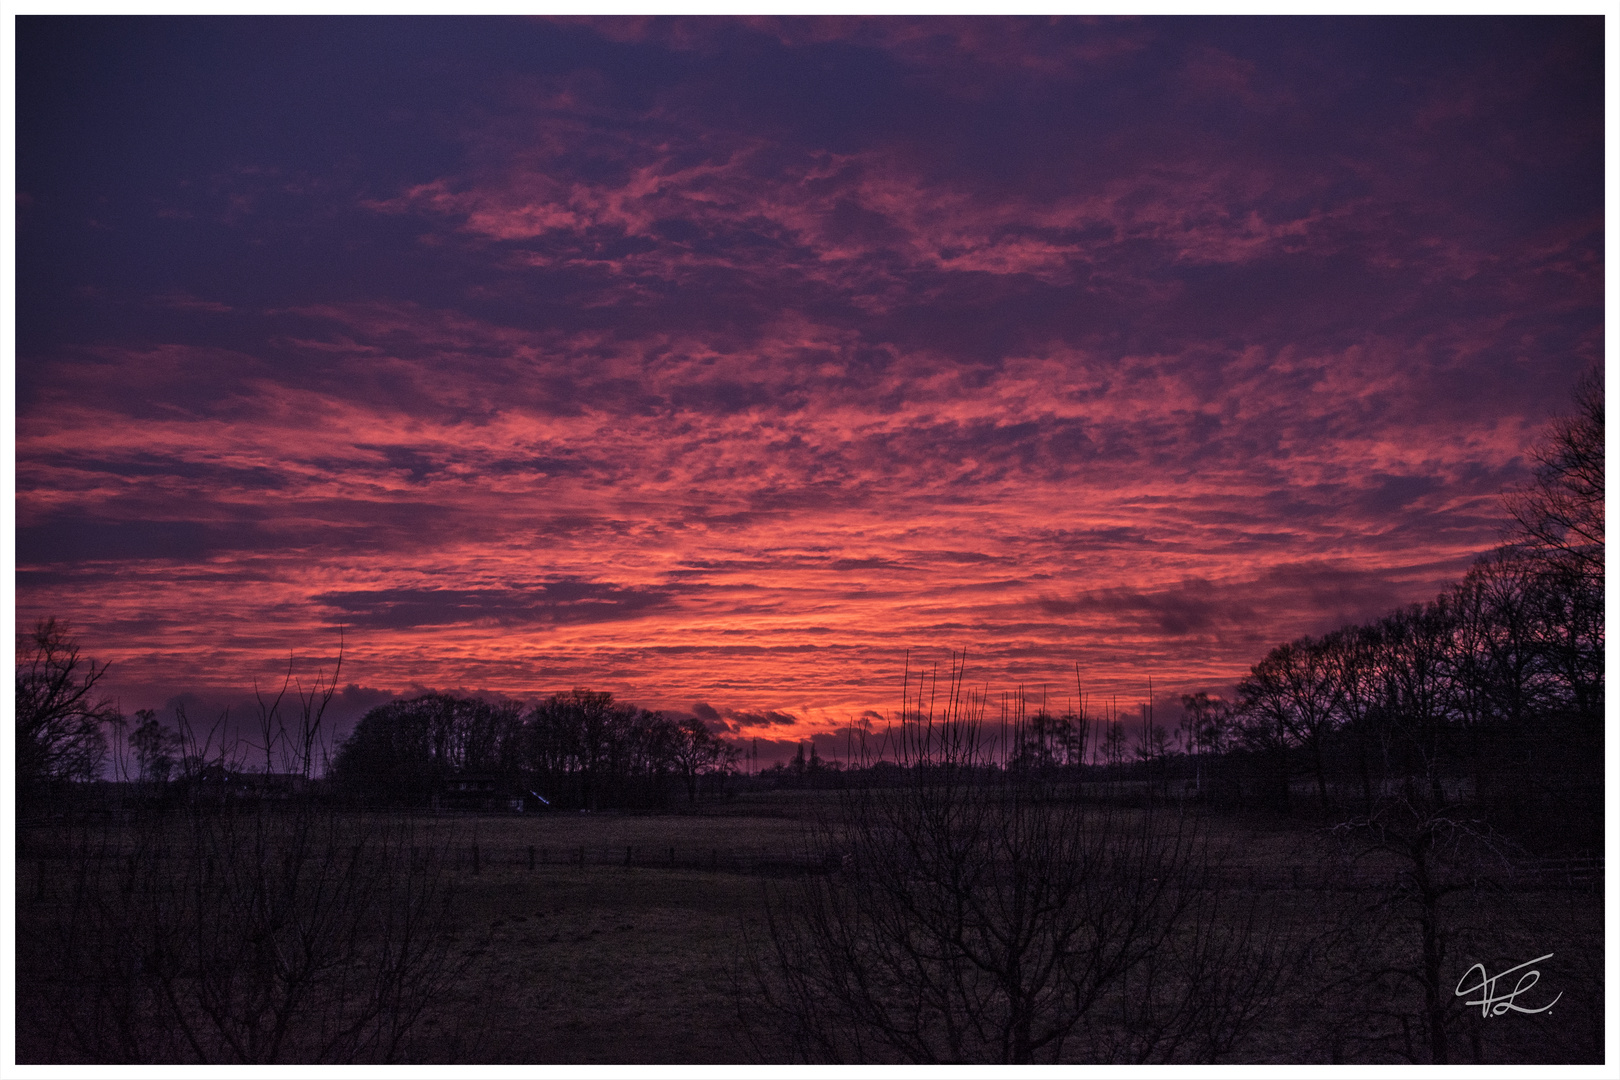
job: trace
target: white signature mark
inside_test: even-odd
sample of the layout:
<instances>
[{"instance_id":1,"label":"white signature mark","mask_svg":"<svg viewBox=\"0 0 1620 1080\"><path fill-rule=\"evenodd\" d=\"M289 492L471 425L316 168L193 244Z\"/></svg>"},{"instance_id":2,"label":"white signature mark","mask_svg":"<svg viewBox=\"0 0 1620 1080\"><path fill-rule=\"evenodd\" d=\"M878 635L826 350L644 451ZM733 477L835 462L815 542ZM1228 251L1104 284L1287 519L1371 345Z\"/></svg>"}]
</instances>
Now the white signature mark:
<instances>
[{"instance_id":1,"label":"white signature mark","mask_svg":"<svg viewBox=\"0 0 1620 1080\"><path fill-rule=\"evenodd\" d=\"M1459 981L1454 996L1461 996L1479 991L1482 995L1479 999L1467 1001L1466 1005L1480 1005L1482 1017L1500 1016L1510 1010L1522 1013L1533 1014L1547 1011L1562 997L1561 993L1542 1008L1526 1008L1514 1004L1514 999L1531 988L1539 981L1540 973L1535 970L1526 971L1521 975L1511 991L1501 994L1497 993L1496 982L1504 977L1541 961L1551 958L1554 954L1546 954L1490 977L1483 964L1478 962L1470 968ZM1479 972L1480 982L1465 989L1462 984L1470 978L1475 971Z\"/></svg>"}]
</instances>

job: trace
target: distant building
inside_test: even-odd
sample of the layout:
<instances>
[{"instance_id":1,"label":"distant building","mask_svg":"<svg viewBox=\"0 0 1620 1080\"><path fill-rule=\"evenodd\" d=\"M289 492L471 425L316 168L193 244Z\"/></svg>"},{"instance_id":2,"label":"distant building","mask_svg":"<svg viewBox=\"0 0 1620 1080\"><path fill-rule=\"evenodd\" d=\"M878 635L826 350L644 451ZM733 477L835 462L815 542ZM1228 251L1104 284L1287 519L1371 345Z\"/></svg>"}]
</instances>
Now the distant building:
<instances>
[{"instance_id":1,"label":"distant building","mask_svg":"<svg viewBox=\"0 0 1620 1080\"><path fill-rule=\"evenodd\" d=\"M442 809L496 811L520 813L549 806L549 802L536 793L521 789L502 777L489 774L463 774L448 778L435 801L437 807Z\"/></svg>"},{"instance_id":2,"label":"distant building","mask_svg":"<svg viewBox=\"0 0 1620 1080\"><path fill-rule=\"evenodd\" d=\"M310 779L300 773L266 773L235 770L216 762L202 766L172 782L177 789L188 791L192 796L228 802L286 802L300 797L309 791Z\"/></svg>"}]
</instances>

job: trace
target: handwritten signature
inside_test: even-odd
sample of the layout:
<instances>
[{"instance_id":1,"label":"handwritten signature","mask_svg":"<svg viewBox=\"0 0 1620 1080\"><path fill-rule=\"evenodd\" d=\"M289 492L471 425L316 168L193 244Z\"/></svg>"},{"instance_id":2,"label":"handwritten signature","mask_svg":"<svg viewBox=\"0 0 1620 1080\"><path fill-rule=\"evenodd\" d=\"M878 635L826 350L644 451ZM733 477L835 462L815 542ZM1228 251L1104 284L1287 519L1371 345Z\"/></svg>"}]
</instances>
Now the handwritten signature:
<instances>
[{"instance_id":1,"label":"handwritten signature","mask_svg":"<svg viewBox=\"0 0 1620 1080\"><path fill-rule=\"evenodd\" d=\"M1514 999L1531 988L1539 981L1540 973L1535 970L1525 971L1511 990L1503 994L1498 993L1496 985L1499 979L1551 957L1555 954L1546 954L1492 976L1488 975L1482 962L1470 967L1456 986L1455 997L1480 991L1480 999L1466 1001L1466 1005L1480 1005L1482 1017L1500 1016L1510 1010L1521 1013L1532 1014L1548 1011L1562 997L1561 993L1550 1002L1539 1008L1527 1008L1514 1004ZM1462 984L1472 976L1476 970L1479 974L1479 982L1465 989Z\"/></svg>"}]
</instances>

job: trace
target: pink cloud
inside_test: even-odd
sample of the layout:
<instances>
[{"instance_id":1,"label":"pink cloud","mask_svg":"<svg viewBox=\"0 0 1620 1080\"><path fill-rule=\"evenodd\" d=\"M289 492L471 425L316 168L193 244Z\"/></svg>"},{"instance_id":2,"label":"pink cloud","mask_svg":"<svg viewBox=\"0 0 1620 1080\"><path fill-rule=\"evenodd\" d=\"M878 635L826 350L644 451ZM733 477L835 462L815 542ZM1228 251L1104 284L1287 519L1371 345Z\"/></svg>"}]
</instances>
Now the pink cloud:
<instances>
[{"instance_id":1,"label":"pink cloud","mask_svg":"<svg viewBox=\"0 0 1620 1080\"><path fill-rule=\"evenodd\" d=\"M338 625L349 625L346 664L367 687L477 687L517 697L590 684L655 707L705 703L736 731L829 731L893 706L908 648L921 664L967 648L973 677L999 688L1071 683L1131 700L1154 684L1219 685L1276 641L1432 594L1497 537L1499 490L1524 476L1524 452L1570 364L1602 355L1602 213L1572 180L1591 132L1537 102L1559 67L1481 47L1464 70L1429 69L1283 21L1235 28L1175 20L577 19L499 25L526 44L488 72L421 64L375 108L364 94L287 129L321 131L320 153L273 138L176 136L161 179L59 213L118 222L124 233L29 240L73 272L37 257L17 415L18 614L72 617L129 686L224 684L274 673L287 651L330 653ZM58 213L42 195L24 225Z\"/></svg>"}]
</instances>

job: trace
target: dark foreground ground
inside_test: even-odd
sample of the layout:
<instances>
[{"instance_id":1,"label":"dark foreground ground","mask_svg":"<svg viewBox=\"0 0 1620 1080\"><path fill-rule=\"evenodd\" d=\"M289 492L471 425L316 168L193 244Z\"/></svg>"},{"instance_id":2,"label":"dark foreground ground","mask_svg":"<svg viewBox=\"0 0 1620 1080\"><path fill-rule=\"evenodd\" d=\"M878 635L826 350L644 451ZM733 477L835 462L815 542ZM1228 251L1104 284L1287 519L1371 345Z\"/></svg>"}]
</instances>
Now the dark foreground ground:
<instances>
[{"instance_id":1,"label":"dark foreground ground","mask_svg":"<svg viewBox=\"0 0 1620 1080\"><path fill-rule=\"evenodd\" d=\"M460 974L401 1043L404 1059L416 1062L521 1063L744 1063L789 1060L769 1029L751 1021L755 990L742 958L744 940L764 941L767 889L790 887L808 825L832 794L787 792L750 795L691 814L655 816L565 814L523 817L447 817L419 823L422 839L448 842L454 897L453 955ZM1328 873L1320 838L1309 831L1221 817L1211 827L1233 846L1222 879L1235 898L1261 899L1274 925L1300 940L1338 927L1337 951L1313 959L1229 1060L1283 1062L1400 1061L1410 1047L1400 1036L1402 1017L1422 1004L1398 976L1378 985L1348 986L1346 964L1360 964L1363 979L1380 954L1395 968L1415 962L1419 937L1391 909L1376 866L1364 867L1355 884ZM1603 908L1601 887L1554 877L1458 891L1444 901L1447 979L1487 960L1495 971L1546 954L1533 1005L1564 995L1551 1011L1486 1017L1451 1000L1452 1062L1602 1062ZM63 1035L50 1003L65 1000L58 945L74 861L59 830L44 827L20 838L18 869L17 1062L82 1061Z\"/></svg>"}]
</instances>

